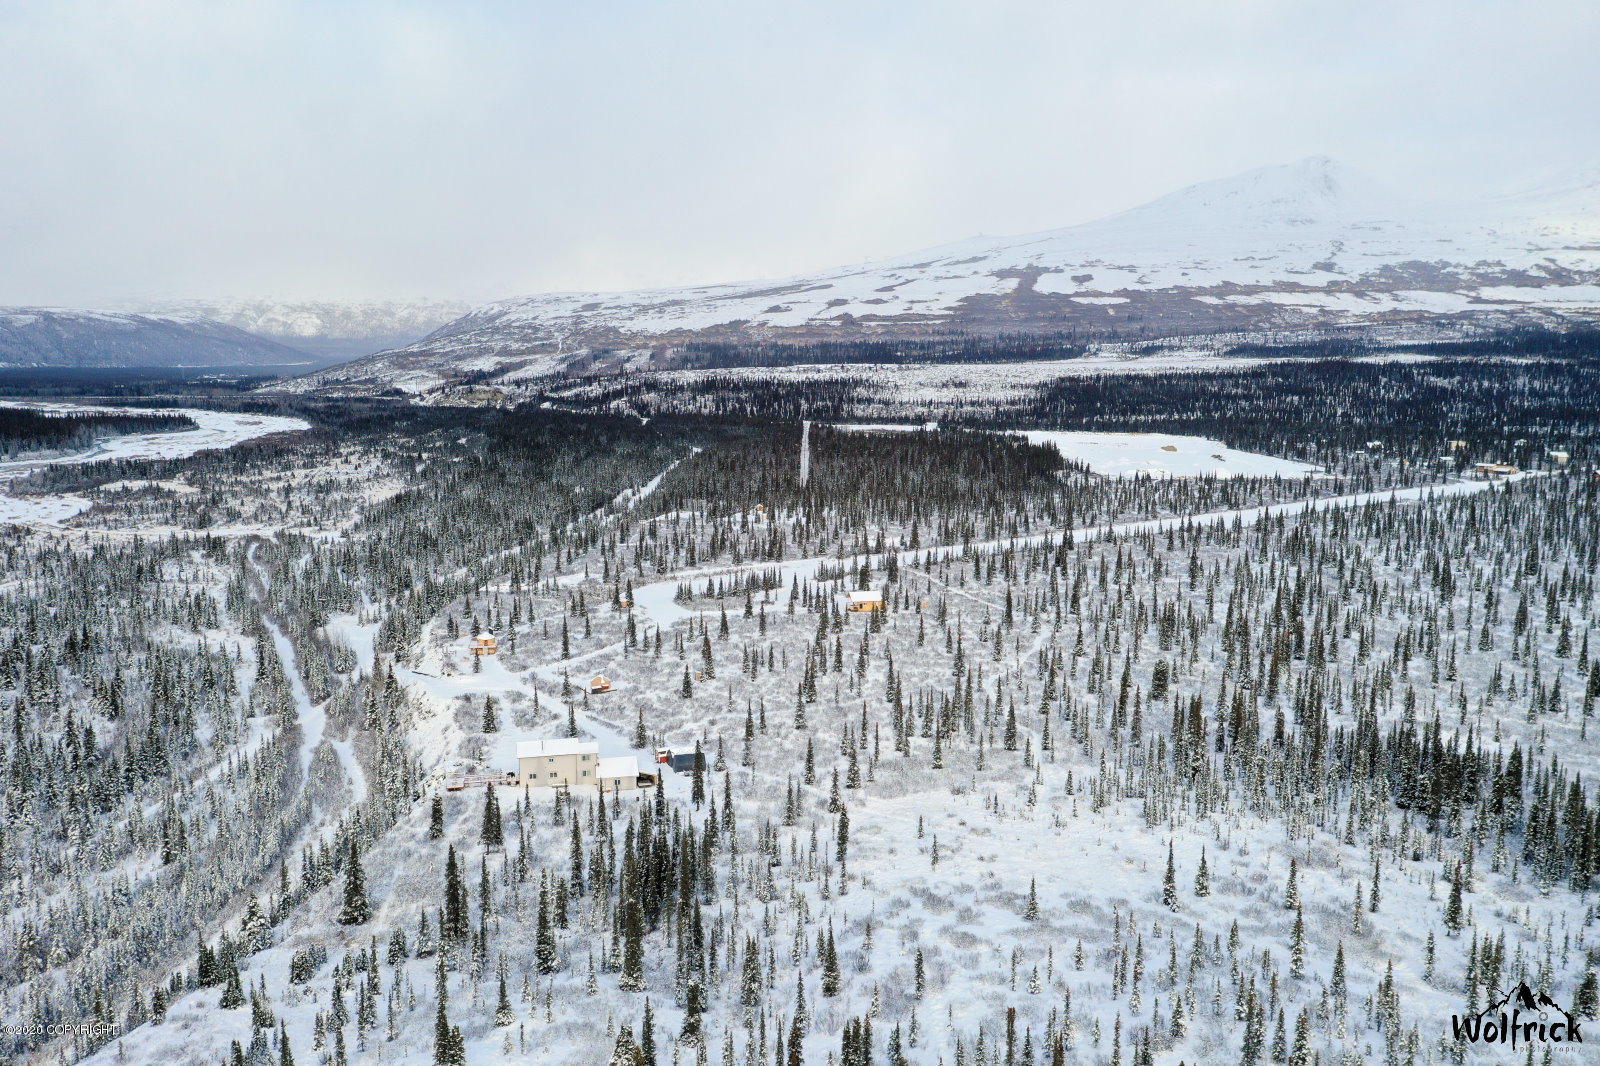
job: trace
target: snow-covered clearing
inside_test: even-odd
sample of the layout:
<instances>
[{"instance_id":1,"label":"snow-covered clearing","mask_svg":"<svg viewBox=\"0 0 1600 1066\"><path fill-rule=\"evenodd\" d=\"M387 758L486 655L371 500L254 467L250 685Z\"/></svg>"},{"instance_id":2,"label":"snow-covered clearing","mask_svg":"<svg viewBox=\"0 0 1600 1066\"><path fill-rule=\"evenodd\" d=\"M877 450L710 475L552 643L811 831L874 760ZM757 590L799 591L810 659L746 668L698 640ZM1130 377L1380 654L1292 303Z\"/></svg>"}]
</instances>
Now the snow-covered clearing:
<instances>
[{"instance_id":1,"label":"snow-covered clearing","mask_svg":"<svg viewBox=\"0 0 1600 1066\"><path fill-rule=\"evenodd\" d=\"M1141 474L1163 477L1303 477L1316 472L1316 467L1267 455L1232 449L1218 441L1195 436L1149 433L1035 430L1017 430L1012 432L1027 439L1030 443L1051 446L1066 459L1082 462L1098 475L1125 477Z\"/></svg>"},{"instance_id":2,"label":"snow-covered clearing","mask_svg":"<svg viewBox=\"0 0 1600 1066\"><path fill-rule=\"evenodd\" d=\"M1318 472L1316 467L1267 455L1237 450L1211 439L1188 435L1103 431L1019 430L1007 431L1034 444L1052 447L1065 459L1083 463L1094 473L1110 477L1126 477L1141 474L1162 477L1272 477L1301 478ZM840 431L860 433L898 433L937 430L937 423L842 423L830 427ZM808 458L803 448L802 465Z\"/></svg>"}]
</instances>

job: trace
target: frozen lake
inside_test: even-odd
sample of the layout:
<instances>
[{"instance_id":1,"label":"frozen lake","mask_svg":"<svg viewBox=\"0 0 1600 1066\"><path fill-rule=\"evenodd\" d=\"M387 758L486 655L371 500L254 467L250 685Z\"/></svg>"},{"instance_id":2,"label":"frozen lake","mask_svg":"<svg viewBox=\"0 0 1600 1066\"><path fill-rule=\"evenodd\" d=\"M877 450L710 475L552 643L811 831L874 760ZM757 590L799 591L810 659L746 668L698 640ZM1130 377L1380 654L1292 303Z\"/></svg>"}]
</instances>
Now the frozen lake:
<instances>
[{"instance_id":1,"label":"frozen lake","mask_svg":"<svg viewBox=\"0 0 1600 1066\"><path fill-rule=\"evenodd\" d=\"M76 465L118 459L173 459L189 457L202 451L223 449L270 434L308 429L310 424L297 418L249 413L180 408L113 407L65 403L0 400L0 406L32 409L47 413L137 413L183 415L195 422L195 429L166 432L130 434L109 438L84 451L42 459L24 459L0 463L0 524L59 524L91 507L93 502L75 495L14 496L3 491L5 484L33 470L52 465Z\"/></svg>"}]
</instances>

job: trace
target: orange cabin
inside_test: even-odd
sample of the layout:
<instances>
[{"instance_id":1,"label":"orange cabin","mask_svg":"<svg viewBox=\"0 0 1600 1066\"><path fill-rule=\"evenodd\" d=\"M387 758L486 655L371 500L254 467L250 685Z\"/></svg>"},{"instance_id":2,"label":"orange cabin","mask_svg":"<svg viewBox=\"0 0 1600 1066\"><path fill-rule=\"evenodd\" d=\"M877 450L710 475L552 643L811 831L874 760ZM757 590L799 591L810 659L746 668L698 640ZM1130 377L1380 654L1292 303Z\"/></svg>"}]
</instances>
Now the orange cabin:
<instances>
[{"instance_id":1,"label":"orange cabin","mask_svg":"<svg viewBox=\"0 0 1600 1066\"><path fill-rule=\"evenodd\" d=\"M597 675L591 679L589 689L590 693L594 694L608 692L612 690L612 684L611 680L603 675Z\"/></svg>"},{"instance_id":2,"label":"orange cabin","mask_svg":"<svg viewBox=\"0 0 1600 1066\"><path fill-rule=\"evenodd\" d=\"M481 634L473 638L470 645L471 653L477 656L494 655L498 652L497 639L491 634Z\"/></svg>"}]
</instances>

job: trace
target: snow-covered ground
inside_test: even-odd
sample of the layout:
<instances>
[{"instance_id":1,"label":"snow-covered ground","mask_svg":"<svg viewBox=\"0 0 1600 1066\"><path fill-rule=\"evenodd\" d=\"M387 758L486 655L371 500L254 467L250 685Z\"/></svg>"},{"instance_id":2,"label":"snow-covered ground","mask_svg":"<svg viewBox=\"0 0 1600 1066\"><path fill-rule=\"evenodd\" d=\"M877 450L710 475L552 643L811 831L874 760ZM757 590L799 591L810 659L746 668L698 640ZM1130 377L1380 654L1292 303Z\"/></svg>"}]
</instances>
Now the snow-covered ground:
<instances>
[{"instance_id":1,"label":"snow-covered ground","mask_svg":"<svg viewBox=\"0 0 1600 1066\"><path fill-rule=\"evenodd\" d=\"M1194 1035L1173 1035L1171 1061L1237 1062L1226 1041L1236 988L1268 984L1275 1001L1296 913L1281 903L1290 858L1297 860L1310 946L1305 975L1281 983L1290 1018L1330 980L1334 950L1345 952L1357 1001L1393 961L1409 1017L1443 1017L1460 1000L1446 980L1422 976L1424 939L1442 907L1438 857L1385 859L1382 910L1352 911L1345 901L1372 861L1364 843L1341 844L1337 825L1292 829L1240 806L1222 813L1138 803L1110 788L1155 749L1101 749L1099 765L1062 731L1050 756L1034 758L1043 674L1059 675L1099 735L1101 650L1071 652L1071 630L1038 609L1046 581L1032 569L985 582L968 552L1016 553L1067 534L1063 528L1002 540L894 551L909 592L949 595L958 639L977 672L983 722L1008 699L1025 723L1023 753L982 745L949 756L957 769L934 777L925 765L932 740L915 739L917 756L891 754L891 729L879 733L886 654L911 694L942 693L952 670L945 611L913 596L869 630L859 615L846 618L841 645L861 648L858 672L836 664L805 727L789 725L816 615L783 613L783 592L857 560L828 557L686 568L634 588L632 614L606 607L593 558L559 559L534 592L498 579L474 591L471 611L506 616L506 598L523 597L519 623L489 622L523 646L471 665L464 633L446 641L435 619L395 673L416 715L410 749L424 769L509 769L519 740L559 734L566 722L558 686L602 670L617 679L616 691L589 701L574 693L578 730L599 740L602 753L647 756L627 734L636 713L670 745L700 738L728 766L711 774L711 792L743 859L716 867L718 897L704 900L707 926L727 949L716 964L732 972L743 937L776 943L782 974L762 987L762 1012L790 1018L797 978L811 1002L805 1066L831 1062L845 1018L872 1015L878 1062L890 1026L903 1025L911 1064L946 1062L986 1024L990 1065L1001 1061L995 1021L1012 1009L1030 1050L1012 1060L1038 1066L1058 1007L1079 1027L1071 1062L1098 1063L1131 1056L1134 1025L1158 1032L1181 995ZM523 854L481 848L476 837L482 790L441 796L447 835L482 893L495 948L483 966L448 970L450 1019L464 1026L470 1061L605 1062L617 1025L636 1022L643 996L618 990L603 911L581 901L559 935L559 967L530 979L538 874L564 871L573 832L544 789L519 814L520 790L494 790ZM329 966L438 908L443 842L428 836L424 801L362 854L375 916L360 932L337 924L338 883L312 895L246 963L246 982L262 981L301 1063L333 1059L311 1021L331 999ZM1071 530L1088 564L1163 550L1132 536L1191 524L1223 530L1315 510L1496 491L1505 483L1455 481L1394 492L1386 490ZM435 963L402 954L384 963L375 1023L342 1031L352 1062L429 1062ZM216 988L182 990L163 1026L141 1025L92 1061L216 1061L230 1039L249 1040L248 1012L218 1010ZM1175 477L1207 473L1221 460L1235 473L1304 475L1304 466L1225 450L1199 438L1086 433L1110 476L1172 464ZM1572 897L1544 896L1498 872L1479 871L1478 922L1508 929L1514 951L1533 951ZM758 621L710 598L679 602L683 582L775 569L782 581ZM718 995L706 1044L661 1047L658 1062L714 1060L723 1039L728 1062L764 1061L727 995ZM683 1021L667 939L652 935L646 987L664 1043ZM1369 1027L1346 1039L1344 1008L1335 1000L1313 1037L1323 1062L1381 1062ZM844 786L852 828L849 863L828 864L839 822L822 805L845 749L868 764L866 783ZM728 607L734 633L714 645L720 670L680 697L699 644L671 647L688 623L711 623ZM291 678L308 757L328 722L297 682L292 650L273 627L272 638ZM812 948L825 927L845 958L842 995L819 996ZM326 633L373 669L373 624L347 612L329 619ZM1168 545L1172 566L1159 593L1200 624L1204 591L1174 580L1185 556ZM287 980L291 955L314 944L334 952L308 985ZM491 1025L497 965L508 971L514 1023ZM560 611L586 639L552 659L558 636L541 624ZM1093 635L1114 595L1085 581L1083 612ZM990 627L1016 585L1022 621L1004 641ZM1159 881L1171 841L1182 898L1163 905ZM330 738L358 799L368 791L348 744ZM1461 973L1464 941L1440 938L1439 972ZM689 782L666 775L675 818L706 819L683 803ZM483 735L476 726L485 697L503 704L500 731ZM1189 889L1204 848L1215 890L1208 898ZM754 705L762 723L741 762L738 737ZM797 787L796 772L816 739L819 776ZM800 819L778 828L786 788L800 793ZM634 620L645 623L645 644L632 651L619 632ZM1214 689L1203 665L1184 678L1184 693ZM1107 658L1126 677L1140 652L1118 650ZM1207 543L1204 566L1236 561L1227 548ZM572 813L594 835L593 806L585 795ZM623 512L661 481L614 499ZM669 631L664 650L647 645L652 625ZM1211 662L1211 637L1184 654ZM636 812L642 797L623 797L617 818ZM515 858L531 858L536 876L520 879ZM1028 889L1037 881L1038 913L1028 916ZM571 601L588 594L583 624ZM1440 1062L1424 1044L1417 1064ZM1052 668L1046 648L1070 661Z\"/></svg>"},{"instance_id":2,"label":"snow-covered ground","mask_svg":"<svg viewBox=\"0 0 1600 1066\"><path fill-rule=\"evenodd\" d=\"M1014 432L1032 443L1051 446L1065 458L1082 462L1098 475L1125 477L1141 474L1169 477L1273 477L1302 477L1317 472L1315 467L1262 454L1237 450L1211 439L1194 436L1153 433L1018 430Z\"/></svg>"},{"instance_id":3,"label":"snow-covered ground","mask_svg":"<svg viewBox=\"0 0 1600 1066\"><path fill-rule=\"evenodd\" d=\"M1027 439L1031 444L1051 446L1065 459L1083 463L1095 474L1111 477L1126 477L1142 474L1163 477L1303 477L1318 472L1316 467L1259 453L1237 450L1211 439L1187 435L1099 431L1012 430L1012 434ZM847 432L916 432L936 428L936 423L842 423L831 428Z\"/></svg>"},{"instance_id":4,"label":"snow-covered ground","mask_svg":"<svg viewBox=\"0 0 1600 1066\"><path fill-rule=\"evenodd\" d=\"M309 428L309 423L292 417L186 408L123 408L55 402L0 400L0 405L59 414L90 413L182 415L196 423L194 429L165 432L128 434L104 440L84 451L46 459L26 459L0 463L0 487L33 470L52 465L76 465L112 460L185 458L203 451L226 449L249 440L276 433L300 431ZM92 501L73 494L15 496L0 490L0 524L58 525L92 507Z\"/></svg>"},{"instance_id":5,"label":"snow-covered ground","mask_svg":"<svg viewBox=\"0 0 1600 1066\"><path fill-rule=\"evenodd\" d=\"M139 414L184 416L195 423L195 429L166 432L127 434L106 439L91 449L46 461L48 465L80 464L119 459L175 459L188 457L203 451L225 449L246 441L275 433L300 431L309 428L309 424L300 418L252 413L185 408L114 407L55 402L0 400L0 406L31 409L48 414ZM0 473L44 464L27 459L0 465Z\"/></svg>"}]
</instances>

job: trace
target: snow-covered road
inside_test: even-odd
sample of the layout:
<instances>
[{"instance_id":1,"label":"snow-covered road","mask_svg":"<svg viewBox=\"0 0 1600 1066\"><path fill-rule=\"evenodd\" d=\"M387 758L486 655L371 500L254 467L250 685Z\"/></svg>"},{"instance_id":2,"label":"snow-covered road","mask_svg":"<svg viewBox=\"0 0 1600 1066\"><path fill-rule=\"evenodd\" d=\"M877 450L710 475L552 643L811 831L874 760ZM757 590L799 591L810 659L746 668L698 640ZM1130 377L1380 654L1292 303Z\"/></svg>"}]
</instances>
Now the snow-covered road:
<instances>
[{"instance_id":1,"label":"snow-covered road","mask_svg":"<svg viewBox=\"0 0 1600 1066\"><path fill-rule=\"evenodd\" d=\"M1076 545L1107 538L1178 529L1185 524L1206 525L1237 522L1243 526L1254 525L1264 519L1375 503L1419 501L1423 499L1472 494L1539 474L1529 472L1494 481L1460 480L1402 489L1390 489L1292 501L1192 515L1130 521L1072 530L1054 529L1021 537L976 542L970 546L977 550L1030 546L1070 535ZM852 567L860 563L862 556L821 556L777 564L738 567L710 566L677 572L662 580L634 587L634 603L639 612L652 623L666 627L700 613L679 604L675 598L681 584L706 578L777 569L783 586L795 579L811 581L823 565ZM965 549L960 545L947 545L918 549L905 549L896 553L901 565L912 566L924 561L936 561L960 554Z\"/></svg>"}]
</instances>

